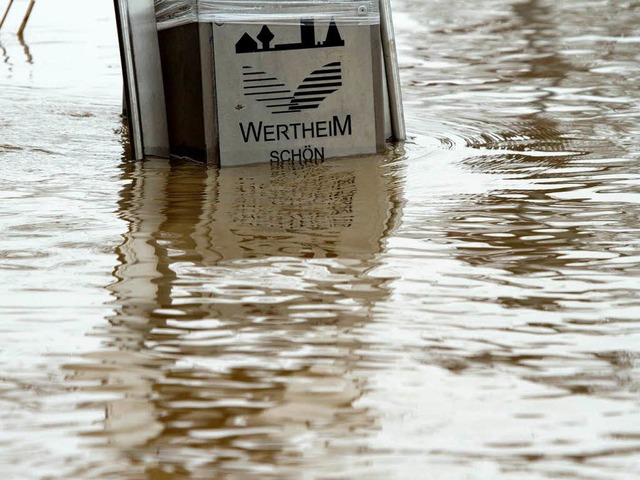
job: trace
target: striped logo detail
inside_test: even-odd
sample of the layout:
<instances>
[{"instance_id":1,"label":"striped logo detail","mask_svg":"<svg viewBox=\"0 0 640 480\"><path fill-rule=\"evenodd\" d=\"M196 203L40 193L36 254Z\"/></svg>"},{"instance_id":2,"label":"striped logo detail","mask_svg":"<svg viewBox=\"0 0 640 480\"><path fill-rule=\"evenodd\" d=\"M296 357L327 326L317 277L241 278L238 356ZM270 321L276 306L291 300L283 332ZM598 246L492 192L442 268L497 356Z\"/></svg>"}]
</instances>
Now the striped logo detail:
<instances>
[{"instance_id":1,"label":"striped logo detail","mask_svg":"<svg viewBox=\"0 0 640 480\"><path fill-rule=\"evenodd\" d=\"M342 85L342 70L340 62L332 62L314 71L293 91L286 86L283 82L276 77L250 66L243 66L243 89L245 96L254 98L258 102L264 103L273 114L293 113L305 110L317 109L324 100L331 94L337 91Z\"/></svg>"}]
</instances>

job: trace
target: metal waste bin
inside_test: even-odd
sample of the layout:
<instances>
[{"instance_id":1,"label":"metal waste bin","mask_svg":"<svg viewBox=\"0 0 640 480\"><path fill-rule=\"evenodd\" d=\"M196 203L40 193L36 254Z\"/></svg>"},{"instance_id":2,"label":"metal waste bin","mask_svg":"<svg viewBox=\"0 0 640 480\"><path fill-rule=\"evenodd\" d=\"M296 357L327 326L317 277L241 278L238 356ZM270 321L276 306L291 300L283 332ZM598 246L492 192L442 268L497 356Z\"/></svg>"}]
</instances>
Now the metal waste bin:
<instances>
[{"instance_id":1,"label":"metal waste bin","mask_svg":"<svg viewBox=\"0 0 640 480\"><path fill-rule=\"evenodd\" d=\"M140 42L147 51L133 52L130 68L135 72L146 69L127 90L139 90L162 100L166 116L160 122L169 154L229 166L264 162L317 161L329 158L383 152L388 140L404 140L404 126L388 0L154 0L152 20L148 4L144 21L129 19L130 39L152 34L138 25L156 21L157 37ZM154 123L143 117L157 114L140 110L137 124ZM115 0L122 13L122 3L141 3L146 0ZM152 72L148 60L155 56ZM145 138L141 150L147 154Z\"/></svg>"}]
</instances>

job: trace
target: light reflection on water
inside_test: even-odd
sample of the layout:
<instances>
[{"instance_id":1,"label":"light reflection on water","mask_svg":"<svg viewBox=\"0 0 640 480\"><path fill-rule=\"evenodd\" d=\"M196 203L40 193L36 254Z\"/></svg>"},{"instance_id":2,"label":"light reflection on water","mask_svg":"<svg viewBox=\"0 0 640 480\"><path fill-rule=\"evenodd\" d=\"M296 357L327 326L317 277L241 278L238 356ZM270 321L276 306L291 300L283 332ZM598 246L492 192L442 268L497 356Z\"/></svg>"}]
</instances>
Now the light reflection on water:
<instances>
[{"instance_id":1,"label":"light reflection on water","mask_svg":"<svg viewBox=\"0 0 640 480\"><path fill-rule=\"evenodd\" d=\"M111 6L64 0L64 9L38 3L24 44L5 30L0 37L0 308L0 465L5 478L195 479L306 478L636 479L640 449L640 274L638 145L639 141L638 2L563 2L490 0L481 6L468 0L396 1L396 19L410 138L404 153L302 166L261 166L216 170L182 162L123 163L119 121L120 81Z\"/></svg>"}]
</instances>

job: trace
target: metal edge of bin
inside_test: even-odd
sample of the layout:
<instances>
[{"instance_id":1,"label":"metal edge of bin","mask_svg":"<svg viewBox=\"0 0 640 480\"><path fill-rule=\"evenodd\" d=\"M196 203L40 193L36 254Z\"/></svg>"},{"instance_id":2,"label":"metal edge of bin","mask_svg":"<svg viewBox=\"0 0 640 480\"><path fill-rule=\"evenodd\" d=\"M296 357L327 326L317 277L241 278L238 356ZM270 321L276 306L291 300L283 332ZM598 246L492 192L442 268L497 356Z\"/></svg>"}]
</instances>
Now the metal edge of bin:
<instances>
[{"instance_id":1,"label":"metal edge of bin","mask_svg":"<svg viewBox=\"0 0 640 480\"><path fill-rule=\"evenodd\" d=\"M169 157L170 145L165 97L166 91L163 80L155 12L152 0L114 0L125 84L125 95L129 118L130 138L134 158L141 159L146 154ZM380 32L383 76L386 86L392 138L400 143L406 139L402 100L390 0L380 0ZM205 132L204 144L206 149L204 160L208 163L219 163L219 143L215 99L215 64L212 45L212 33L208 24L201 24L198 32L203 95L201 99L204 116ZM148 136L162 139L158 148L155 144L147 148L145 140ZM142 83L146 86L141 92L137 86ZM146 68L139 67L135 60L141 58L140 64ZM149 34L152 25L153 35Z\"/></svg>"},{"instance_id":2,"label":"metal edge of bin","mask_svg":"<svg viewBox=\"0 0 640 480\"><path fill-rule=\"evenodd\" d=\"M389 94L389 100L391 117L392 131L395 140L403 143L406 139L406 128L405 123L399 72L398 60L390 0L380 0L381 29L383 52L385 63L385 70Z\"/></svg>"},{"instance_id":3,"label":"metal edge of bin","mask_svg":"<svg viewBox=\"0 0 640 480\"><path fill-rule=\"evenodd\" d=\"M386 86L385 77L385 60L383 54L381 31L378 25L371 25L371 46L372 74L374 102L374 116L376 136L376 153L381 153L385 152L388 138L386 133L387 127L387 113L388 107L385 103L386 99L385 90Z\"/></svg>"},{"instance_id":4,"label":"metal edge of bin","mask_svg":"<svg viewBox=\"0 0 640 480\"><path fill-rule=\"evenodd\" d=\"M132 50L131 32L127 4L127 0L114 0L114 6L117 30L118 35L123 79L123 107L124 113L128 122L128 136L131 148L133 159L140 160L144 158L143 141L139 107L137 95L137 88L135 78L135 71Z\"/></svg>"},{"instance_id":5,"label":"metal edge of bin","mask_svg":"<svg viewBox=\"0 0 640 480\"><path fill-rule=\"evenodd\" d=\"M120 43L123 71L125 100L129 121L129 134L134 159L143 159L146 155L164 157L169 157L169 142L165 99L154 5L153 0L114 0Z\"/></svg>"},{"instance_id":6,"label":"metal edge of bin","mask_svg":"<svg viewBox=\"0 0 640 480\"><path fill-rule=\"evenodd\" d=\"M211 23L200 23L199 28L200 53L201 71L202 69L203 108L205 156L206 163L210 164L221 165L219 142L220 144L219 136L217 106L216 77L215 71L216 69L213 45L213 27Z\"/></svg>"}]
</instances>

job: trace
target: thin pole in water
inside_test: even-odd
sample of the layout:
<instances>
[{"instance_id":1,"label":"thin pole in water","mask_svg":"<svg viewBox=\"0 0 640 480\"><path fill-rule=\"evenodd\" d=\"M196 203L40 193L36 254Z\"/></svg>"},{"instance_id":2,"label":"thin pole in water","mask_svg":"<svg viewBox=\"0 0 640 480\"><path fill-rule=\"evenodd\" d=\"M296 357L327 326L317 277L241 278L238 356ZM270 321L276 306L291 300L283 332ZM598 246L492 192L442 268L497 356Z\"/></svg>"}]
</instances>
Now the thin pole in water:
<instances>
[{"instance_id":1,"label":"thin pole in water","mask_svg":"<svg viewBox=\"0 0 640 480\"><path fill-rule=\"evenodd\" d=\"M14 1L15 0L9 0L9 2L3 15L1 20L0 21L0 29L1 29L8 15Z\"/></svg>"},{"instance_id":2,"label":"thin pole in water","mask_svg":"<svg viewBox=\"0 0 640 480\"><path fill-rule=\"evenodd\" d=\"M22 37L28 21L30 17L32 11L35 4L35 0L30 0L28 7L20 27L18 31L18 37Z\"/></svg>"}]
</instances>

